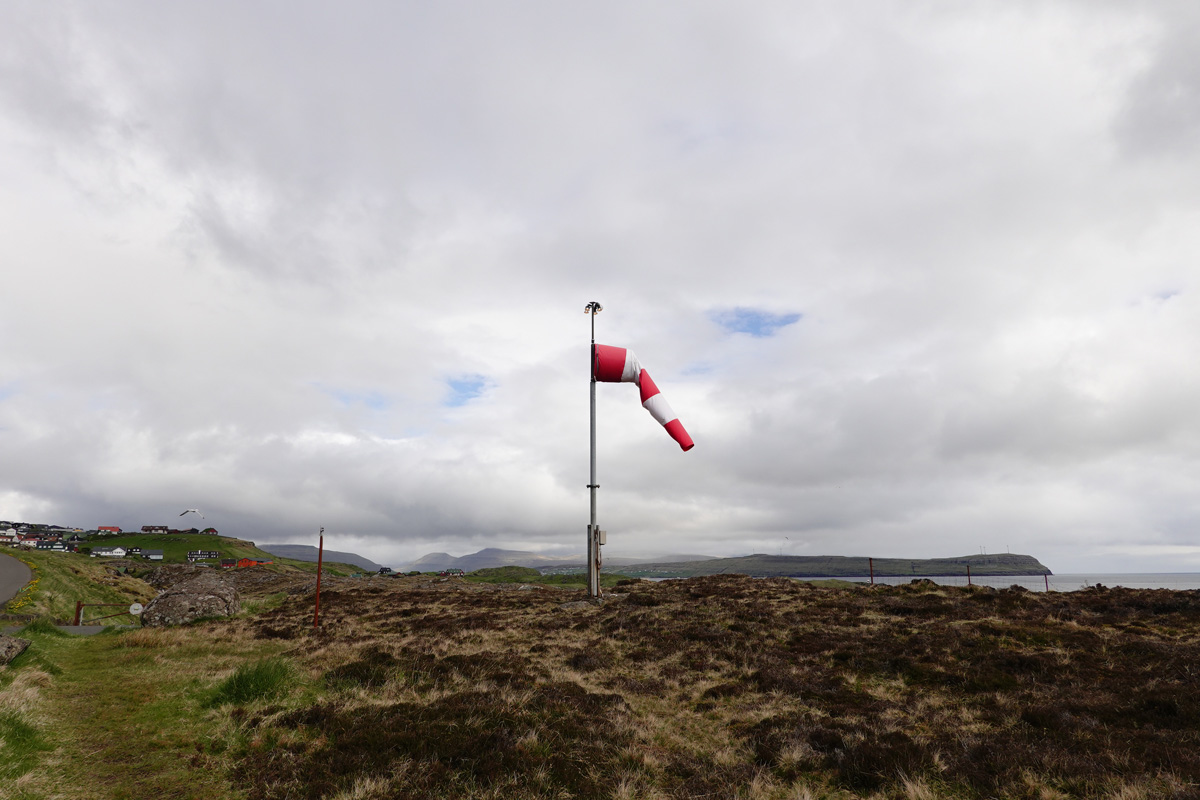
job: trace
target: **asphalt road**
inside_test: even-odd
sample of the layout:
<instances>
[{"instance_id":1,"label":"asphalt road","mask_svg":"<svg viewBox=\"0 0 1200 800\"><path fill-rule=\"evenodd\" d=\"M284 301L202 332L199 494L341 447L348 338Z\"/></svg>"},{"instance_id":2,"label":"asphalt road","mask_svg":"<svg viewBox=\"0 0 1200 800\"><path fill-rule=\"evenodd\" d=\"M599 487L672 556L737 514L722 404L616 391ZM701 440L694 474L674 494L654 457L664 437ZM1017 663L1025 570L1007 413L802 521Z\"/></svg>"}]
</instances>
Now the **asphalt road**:
<instances>
[{"instance_id":1,"label":"asphalt road","mask_svg":"<svg viewBox=\"0 0 1200 800\"><path fill-rule=\"evenodd\" d=\"M5 603L17 594L32 578L32 572L26 565L17 559L0 553L0 604Z\"/></svg>"}]
</instances>

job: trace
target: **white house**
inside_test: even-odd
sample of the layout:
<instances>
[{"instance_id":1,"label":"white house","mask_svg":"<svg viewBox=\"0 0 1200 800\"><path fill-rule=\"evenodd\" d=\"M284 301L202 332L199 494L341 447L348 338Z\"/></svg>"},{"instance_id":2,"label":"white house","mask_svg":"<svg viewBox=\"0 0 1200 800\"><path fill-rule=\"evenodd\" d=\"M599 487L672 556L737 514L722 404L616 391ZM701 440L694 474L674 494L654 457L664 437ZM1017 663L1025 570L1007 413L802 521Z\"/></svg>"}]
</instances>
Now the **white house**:
<instances>
[{"instance_id":1,"label":"white house","mask_svg":"<svg viewBox=\"0 0 1200 800\"><path fill-rule=\"evenodd\" d=\"M120 546L106 547L102 546L93 548L91 553L92 557L112 557L121 558L125 557L127 553L126 549Z\"/></svg>"}]
</instances>

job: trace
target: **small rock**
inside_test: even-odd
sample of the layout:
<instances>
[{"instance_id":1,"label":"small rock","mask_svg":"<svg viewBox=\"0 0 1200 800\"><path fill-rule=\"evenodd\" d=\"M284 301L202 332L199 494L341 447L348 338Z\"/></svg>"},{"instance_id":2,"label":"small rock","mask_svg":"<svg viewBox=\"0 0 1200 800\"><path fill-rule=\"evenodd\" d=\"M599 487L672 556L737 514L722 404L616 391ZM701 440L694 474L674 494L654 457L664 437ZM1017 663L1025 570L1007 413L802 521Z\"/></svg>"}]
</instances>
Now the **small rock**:
<instances>
[{"instance_id":1,"label":"small rock","mask_svg":"<svg viewBox=\"0 0 1200 800\"><path fill-rule=\"evenodd\" d=\"M580 610L588 608L594 605L591 601L583 600L581 601L576 601L564 603L558 606L559 609L567 611Z\"/></svg>"},{"instance_id":2,"label":"small rock","mask_svg":"<svg viewBox=\"0 0 1200 800\"><path fill-rule=\"evenodd\" d=\"M7 664L23 652L32 643L28 640L4 635L0 635L0 664Z\"/></svg>"}]
</instances>

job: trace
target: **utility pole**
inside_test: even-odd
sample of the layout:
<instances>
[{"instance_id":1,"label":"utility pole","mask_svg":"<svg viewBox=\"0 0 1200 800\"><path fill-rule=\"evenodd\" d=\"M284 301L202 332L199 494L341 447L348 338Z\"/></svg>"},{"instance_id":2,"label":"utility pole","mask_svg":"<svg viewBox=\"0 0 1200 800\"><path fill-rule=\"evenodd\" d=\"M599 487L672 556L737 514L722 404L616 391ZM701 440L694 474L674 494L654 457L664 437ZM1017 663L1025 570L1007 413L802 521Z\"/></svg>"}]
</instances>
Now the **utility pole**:
<instances>
[{"instance_id":1,"label":"utility pole","mask_svg":"<svg viewBox=\"0 0 1200 800\"><path fill-rule=\"evenodd\" d=\"M323 554L323 534L324 528L320 527L317 569L317 575L315 596L314 617L313 626L315 630L319 625L319 604Z\"/></svg>"},{"instance_id":2,"label":"utility pole","mask_svg":"<svg viewBox=\"0 0 1200 800\"><path fill-rule=\"evenodd\" d=\"M595 317L603 308L600 303L593 301L585 306L585 311L591 318L591 340L589 369L590 381L590 480L588 486L590 493L590 520L587 531L588 587L588 597L597 598L601 595L599 579L601 534L597 524L597 465L596 440L596 378Z\"/></svg>"}]
</instances>

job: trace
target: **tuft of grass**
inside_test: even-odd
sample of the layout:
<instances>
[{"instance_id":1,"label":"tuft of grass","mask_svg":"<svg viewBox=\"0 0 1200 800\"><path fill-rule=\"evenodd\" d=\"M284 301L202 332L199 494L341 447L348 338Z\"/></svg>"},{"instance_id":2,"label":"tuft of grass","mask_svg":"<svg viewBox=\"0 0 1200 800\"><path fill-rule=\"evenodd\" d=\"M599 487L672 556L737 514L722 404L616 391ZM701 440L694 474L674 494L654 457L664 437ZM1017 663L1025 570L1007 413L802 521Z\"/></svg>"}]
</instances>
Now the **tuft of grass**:
<instances>
[{"instance_id":1,"label":"tuft of grass","mask_svg":"<svg viewBox=\"0 0 1200 800\"><path fill-rule=\"evenodd\" d=\"M287 661L278 657L272 657L238 667L235 672L219 684L206 702L204 707L213 708L228 704L243 706L256 700L276 697L286 692L288 685L294 677L294 671Z\"/></svg>"},{"instance_id":2,"label":"tuft of grass","mask_svg":"<svg viewBox=\"0 0 1200 800\"><path fill-rule=\"evenodd\" d=\"M64 637L71 635L59 629L53 620L47 617L40 617L29 623L23 629L21 633L47 636Z\"/></svg>"},{"instance_id":3,"label":"tuft of grass","mask_svg":"<svg viewBox=\"0 0 1200 800\"><path fill-rule=\"evenodd\" d=\"M0 711L0 752L4 753L0 761L0 777L6 781L15 780L31 770L36 765L38 753L50 751L55 748L46 742L38 730L24 719L22 715L13 711Z\"/></svg>"},{"instance_id":4,"label":"tuft of grass","mask_svg":"<svg viewBox=\"0 0 1200 800\"><path fill-rule=\"evenodd\" d=\"M242 603L240 615L244 617L254 616L263 612L272 610L282 605L289 595L286 591L280 591L267 595L253 598Z\"/></svg>"}]
</instances>

